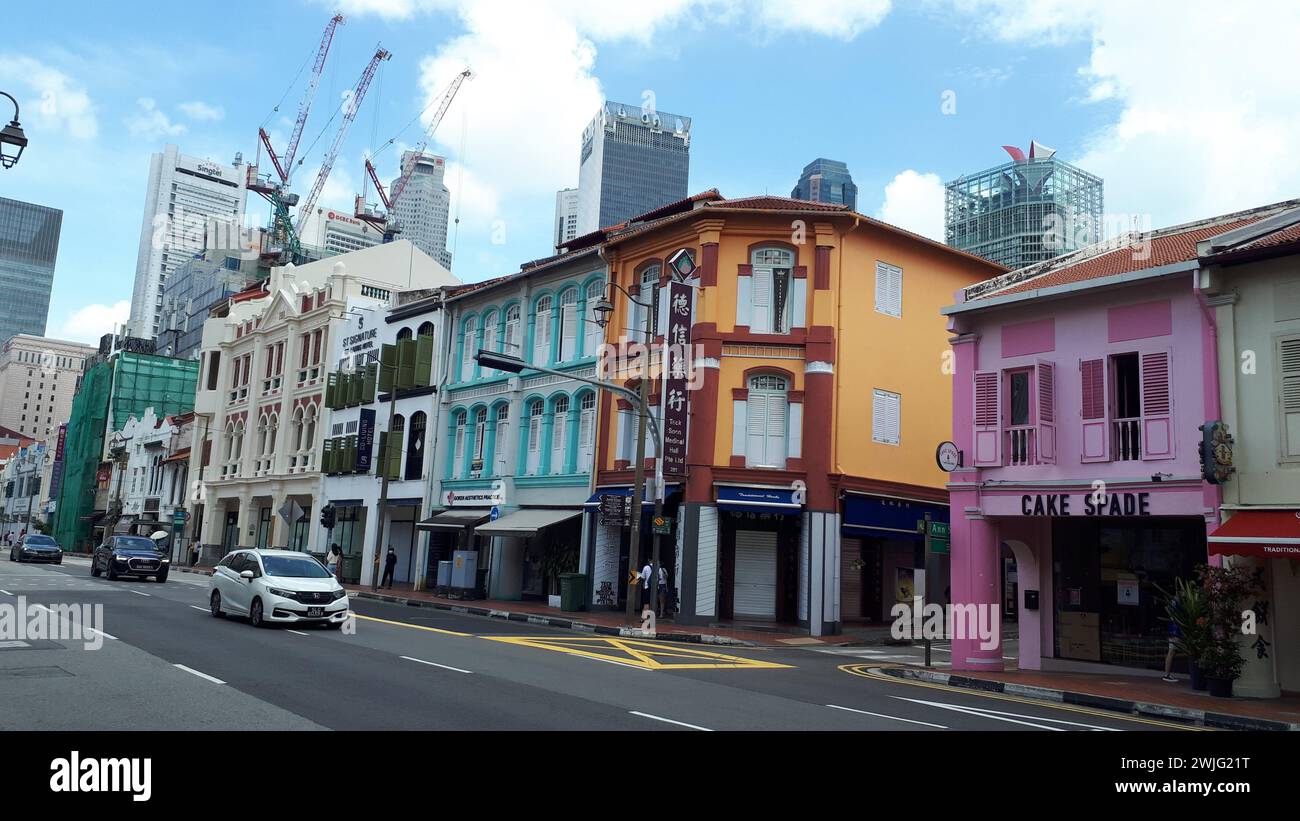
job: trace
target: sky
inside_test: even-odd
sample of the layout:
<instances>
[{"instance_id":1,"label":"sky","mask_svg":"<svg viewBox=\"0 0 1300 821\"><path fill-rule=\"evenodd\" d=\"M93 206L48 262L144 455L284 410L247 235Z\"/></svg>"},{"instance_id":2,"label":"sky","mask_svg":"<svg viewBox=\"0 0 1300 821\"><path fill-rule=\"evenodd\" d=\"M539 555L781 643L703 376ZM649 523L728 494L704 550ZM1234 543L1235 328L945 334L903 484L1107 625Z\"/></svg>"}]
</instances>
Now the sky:
<instances>
[{"instance_id":1,"label":"sky","mask_svg":"<svg viewBox=\"0 0 1300 821\"><path fill-rule=\"evenodd\" d=\"M277 147L287 143L310 59L331 13L344 13L305 132L294 188L308 190L339 119L327 122L379 44L390 50L326 184L319 204L348 211L371 152L385 181L394 176L401 149L416 144L447 83L466 65L476 76L464 85L429 146L448 158L453 272L467 283L514 271L524 262L550 254L555 190L577 185L580 135L605 98L693 117L689 190L717 188L727 197L790 193L804 165L820 156L846 161L859 189L858 211L941 239L943 182L1004 162L1003 144L1027 147L1031 138L1058 150L1058 156L1104 178L1107 225L1157 227L1300 196L1300 93L1299 4L1291 2L1064 0L526 0L299 0L78 3L51 0L7 6L0 48L0 89L17 96L30 144L17 167L0 171L0 195L61 208L64 218L47 335L91 342L128 318L150 155L172 141L185 153L226 162L257 156L257 128L265 124ZM249 195L248 221L264 225L268 210L260 196Z\"/></svg>"}]
</instances>

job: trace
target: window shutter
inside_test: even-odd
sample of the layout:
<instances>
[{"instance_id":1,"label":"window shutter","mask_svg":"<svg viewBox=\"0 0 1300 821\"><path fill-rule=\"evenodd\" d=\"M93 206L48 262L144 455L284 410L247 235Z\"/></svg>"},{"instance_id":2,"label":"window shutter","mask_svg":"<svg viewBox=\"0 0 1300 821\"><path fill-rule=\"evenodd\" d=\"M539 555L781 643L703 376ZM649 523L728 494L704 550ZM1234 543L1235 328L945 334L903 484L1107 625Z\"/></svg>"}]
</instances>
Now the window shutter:
<instances>
[{"instance_id":1,"label":"window shutter","mask_svg":"<svg viewBox=\"0 0 1300 821\"><path fill-rule=\"evenodd\" d=\"M522 353L519 347L518 333L519 319L515 317L507 320L505 327L505 336L503 348L503 352L518 356Z\"/></svg>"},{"instance_id":2,"label":"window shutter","mask_svg":"<svg viewBox=\"0 0 1300 821\"><path fill-rule=\"evenodd\" d=\"M378 388L381 393L387 393L392 391L396 374L397 358L397 346L390 344L381 345L380 367L378 381Z\"/></svg>"},{"instance_id":3,"label":"window shutter","mask_svg":"<svg viewBox=\"0 0 1300 821\"><path fill-rule=\"evenodd\" d=\"M378 373L378 363L370 363L365 366L362 393L362 402L368 404L374 402L376 394L376 389Z\"/></svg>"},{"instance_id":4,"label":"window shutter","mask_svg":"<svg viewBox=\"0 0 1300 821\"><path fill-rule=\"evenodd\" d=\"M422 387L432 385L433 336L421 335L415 341L415 354L414 385ZM367 370L367 380L369 380L369 374Z\"/></svg>"},{"instance_id":5,"label":"window shutter","mask_svg":"<svg viewBox=\"0 0 1300 821\"><path fill-rule=\"evenodd\" d=\"M548 364L548 353L551 341L551 324L550 311L546 310L536 314L534 329L534 341L533 362L542 365Z\"/></svg>"},{"instance_id":6,"label":"window shutter","mask_svg":"<svg viewBox=\"0 0 1300 821\"><path fill-rule=\"evenodd\" d=\"M752 312L750 320L751 331L755 333L770 333L772 326L772 273L770 268L754 267L752 271Z\"/></svg>"},{"instance_id":7,"label":"window shutter","mask_svg":"<svg viewBox=\"0 0 1300 821\"><path fill-rule=\"evenodd\" d=\"M356 469L357 446L358 438L356 434L345 437L343 472L354 473Z\"/></svg>"},{"instance_id":8,"label":"window shutter","mask_svg":"<svg viewBox=\"0 0 1300 821\"><path fill-rule=\"evenodd\" d=\"M475 361L473 357L476 352L476 326L470 325L465 328L462 335L462 356L460 374L460 381L468 381L473 378L473 372ZM404 340L398 342L399 353Z\"/></svg>"},{"instance_id":9,"label":"window shutter","mask_svg":"<svg viewBox=\"0 0 1300 821\"><path fill-rule=\"evenodd\" d=\"M562 334L560 361L570 361L576 355L577 331L577 308L576 303L563 304L561 312Z\"/></svg>"},{"instance_id":10,"label":"window shutter","mask_svg":"<svg viewBox=\"0 0 1300 821\"><path fill-rule=\"evenodd\" d=\"M1110 434L1107 416L1106 381L1105 359L1080 361L1081 385L1081 461L1085 463L1109 461Z\"/></svg>"},{"instance_id":11,"label":"window shutter","mask_svg":"<svg viewBox=\"0 0 1300 821\"><path fill-rule=\"evenodd\" d=\"M339 373L331 373L327 375L324 404L331 409L338 410L335 396Z\"/></svg>"},{"instance_id":12,"label":"window shutter","mask_svg":"<svg viewBox=\"0 0 1300 821\"><path fill-rule=\"evenodd\" d=\"M459 478L464 475L465 437L465 424L456 424L454 440L453 478Z\"/></svg>"},{"instance_id":13,"label":"window shutter","mask_svg":"<svg viewBox=\"0 0 1300 821\"><path fill-rule=\"evenodd\" d=\"M582 353L584 357L596 356L603 341L603 329L594 322L595 316L593 309L594 301L589 298L588 303L588 311L593 314L584 322L585 328L585 336Z\"/></svg>"},{"instance_id":14,"label":"window shutter","mask_svg":"<svg viewBox=\"0 0 1300 821\"><path fill-rule=\"evenodd\" d=\"M540 452L541 416L534 415L529 417L528 430L528 446L527 469L528 474L536 474L540 461Z\"/></svg>"},{"instance_id":15,"label":"window shutter","mask_svg":"<svg viewBox=\"0 0 1300 821\"><path fill-rule=\"evenodd\" d=\"M325 439L323 442L320 462L322 473L329 474L333 472L333 439Z\"/></svg>"},{"instance_id":16,"label":"window shutter","mask_svg":"<svg viewBox=\"0 0 1300 821\"><path fill-rule=\"evenodd\" d=\"M746 419L747 441L746 450L746 466L759 466L766 465L765 441L767 426L767 396L751 391L748 396L747 402Z\"/></svg>"},{"instance_id":17,"label":"window shutter","mask_svg":"<svg viewBox=\"0 0 1300 821\"><path fill-rule=\"evenodd\" d=\"M1172 431L1172 400L1170 367L1171 357L1168 350L1141 354L1141 376L1140 380L1142 421L1141 449L1143 460L1169 459L1174 457L1174 445Z\"/></svg>"},{"instance_id":18,"label":"window shutter","mask_svg":"<svg viewBox=\"0 0 1300 821\"><path fill-rule=\"evenodd\" d=\"M766 397L766 420L765 465L780 468L785 468L786 458L787 409L785 396L770 395Z\"/></svg>"},{"instance_id":19,"label":"window shutter","mask_svg":"<svg viewBox=\"0 0 1300 821\"><path fill-rule=\"evenodd\" d=\"M580 411L578 436L581 454L579 467L579 471L589 471L592 466L594 451L594 409Z\"/></svg>"},{"instance_id":20,"label":"window shutter","mask_svg":"<svg viewBox=\"0 0 1300 821\"><path fill-rule=\"evenodd\" d=\"M403 431L389 431L388 442L388 451L385 463L385 475L391 480L401 479L401 473Z\"/></svg>"},{"instance_id":21,"label":"window shutter","mask_svg":"<svg viewBox=\"0 0 1300 821\"><path fill-rule=\"evenodd\" d=\"M900 395L891 392L879 390L873 390L872 437L874 442L885 444L896 445L900 443Z\"/></svg>"},{"instance_id":22,"label":"window shutter","mask_svg":"<svg viewBox=\"0 0 1300 821\"><path fill-rule=\"evenodd\" d=\"M974 465L989 467L1001 465L1000 397L1000 374L996 371L985 371L974 373Z\"/></svg>"},{"instance_id":23,"label":"window shutter","mask_svg":"<svg viewBox=\"0 0 1300 821\"><path fill-rule=\"evenodd\" d=\"M1282 428L1281 446L1284 459L1300 458L1300 337L1279 339L1278 346L1280 381L1278 391Z\"/></svg>"},{"instance_id":24,"label":"window shutter","mask_svg":"<svg viewBox=\"0 0 1300 821\"><path fill-rule=\"evenodd\" d=\"M485 325L483 348L493 352L498 350L497 344L498 324L494 321Z\"/></svg>"},{"instance_id":25,"label":"window shutter","mask_svg":"<svg viewBox=\"0 0 1300 821\"><path fill-rule=\"evenodd\" d=\"M507 449L508 431L509 423L505 420L498 420L496 428L495 453L496 474L500 476L507 472Z\"/></svg>"},{"instance_id":26,"label":"window shutter","mask_svg":"<svg viewBox=\"0 0 1300 821\"><path fill-rule=\"evenodd\" d=\"M1054 363L1039 359L1036 364L1037 390L1037 461L1041 464L1056 464L1056 432Z\"/></svg>"},{"instance_id":27,"label":"window shutter","mask_svg":"<svg viewBox=\"0 0 1300 821\"><path fill-rule=\"evenodd\" d=\"M398 341L398 359L397 388L402 389L414 387L415 383L417 344L414 339L409 338ZM472 354L469 363L471 370L471 376L473 363Z\"/></svg>"},{"instance_id":28,"label":"window shutter","mask_svg":"<svg viewBox=\"0 0 1300 821\"><path fill-rule=\"evenodd\" d=\"M552 444L551 473L565 473L567 421L568 417L567 412L554 415L552 423Z\"/></svg>"}]
</instances>

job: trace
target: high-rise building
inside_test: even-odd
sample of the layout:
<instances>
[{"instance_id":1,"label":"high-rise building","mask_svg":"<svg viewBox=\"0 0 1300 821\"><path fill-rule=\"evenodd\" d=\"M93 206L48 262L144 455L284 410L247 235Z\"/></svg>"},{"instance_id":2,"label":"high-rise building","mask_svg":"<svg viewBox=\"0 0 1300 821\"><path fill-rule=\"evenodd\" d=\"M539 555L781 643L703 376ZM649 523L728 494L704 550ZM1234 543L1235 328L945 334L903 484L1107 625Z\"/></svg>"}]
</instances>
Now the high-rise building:
<instances>
[{"instance_id":1,"label":"high-rise building","mask_svg":"<svg viewBox=\"0 0 1300 821\"><path fill-rule=\"evenodd\" d=\"M20 333L42 336L46 330L50 297L60 237L62 210L0 197L0 292L5 296L0 302L0 343Z\"/></svg>"},{"instance_id":2,"label":"high-rise building","mask_svg":"<svg viewBox=\"0 0 1300 821\"><path fill-rule=\"evenodd\" d=\"M414 167L407 183L394 207L393 217L400 229L399 236L410 241L419 249L449 270L452 264L451 255L447 248L450 194L444 180L446 162L443 157L431 154L404 151L400 167L405 171L413 163Z\"/></svg>"},{"instance_id":3,"label":"high-rise building","mask_svg":"<svg viewBox=\"0 0 1300 821\"><path fill-rule=\"evenodd\" d=\"M73 398L79 386L85 360L97 353L97 348L79 343L19 333L4 342L0 354L0 426L40 441L49 441L57 434L59 425L67 422L71 412Z\"/></svg>"},{"instance_id":4,"label":"high-rise building","mask_svg":"<svg viewBox=\"0 0 1300 821\"><path fill-rule=\"evenodd\" d=\"M155 338L155 349L159 354L180 358L197 358L201 347L203 324L213 307L251 285L268 277L271 270L267 259L238 249L212 249L177 266L164 286L164 300L160 315L160 329Z\"/></svg>"},{"instance_id":5,"label":"high-rise building","mask_svg":"<svg viewBox=\"0 0 1300 821\"><path fill-rule=\"evenodd\" d=\"M357 219L348 211L317 207L315 213L304 218L299 235L309 257L319 258L355 251L382 243L383 235L381 230L364 221Z\"/></svg>"},{"instance_id":6,"label":"high-rise building","mask_svg":"<svg viewBox=\"0 0 1300 821\"><path fill-rule=\"evenodd\" d=\"M160 330L159 313L163 305L164 285L174 269L209 246L220 244L209 237L236 234L242 230L246 198L245 175L242 168L181 154L175 145L168 144L163 151L152 156L144 210L129 324L134 335L152 339Z\"/></svg>"},{"instance_id":7,"label":"high-rise building","mask_svg":"<svg viewBox=\"0 0 1300 821\"><path fill-rule=\"evenodd\" d=\"M1055 157L1055 151L1032 140L1028 154L1016 146L1003 146L1013 160L975 174L964 176L945 185L945 240L948 245L1016 269L1063 254L1104 239L1102 221L1103 203L1103 180Z\"/></svg>"},{"instance_id":8,"label":"high-rise building","mask_svg":"<svg viewBox=\"0 0 1300 821\"><path fill-rule=\"evenodd\" d=\"M856 202L857 188L853 181L846 164L840 161L818 158L804 167L801 176L790 197L797 199L847 205L851 210L856 210Z\"/></svg>"},{"instance_id":9,"label":"high-rise building","mask_svg":"<svg viewBox=\"0 0 1300 821\"><path fill-rule=\"evenodd\" d=\"M579 191L575 188L566 188L557 192L556 197L554 232L554 244L557 250L572 240L577 236Z\"/></svg>"},{"instance_id":10,"label":"high-rise building","mask_svg":"<svg viewBox=\"0 0 1300 821\"><path fill-rule=\"evenodd\" d=\"M604 227L609 227L688 196L690 118L638 106L606 101L582 134L579 175L577 235L583 235Z\"/></svg>"}]
</instances>

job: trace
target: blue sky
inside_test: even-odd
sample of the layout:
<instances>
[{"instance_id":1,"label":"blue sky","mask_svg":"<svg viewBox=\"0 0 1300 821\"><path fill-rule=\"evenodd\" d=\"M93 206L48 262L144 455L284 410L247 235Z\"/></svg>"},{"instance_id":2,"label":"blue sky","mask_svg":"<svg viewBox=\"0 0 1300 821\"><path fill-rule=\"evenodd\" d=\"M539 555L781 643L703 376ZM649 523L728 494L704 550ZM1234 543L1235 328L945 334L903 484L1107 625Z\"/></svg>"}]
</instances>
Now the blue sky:
<instances>
[{"instance_id":1,"label":"blue sky","mask_svg":"<svg viewBox=\"0 0 1300 821\"><path fill-rule=\"evenodd\" d=\"M173 141L186 153L229 161L236 151L255 156L256 133L314 48L333 9L345 12L303 142L312 142L379 42L392 51L348 138L321 203L347 209L360 184L363 153L394 136L406 146L419 140L422 124L397 134L467 64L476 71L445 119L432 147L448 156L454 211L461 215L454 272L467 282L503 273L549 252L554 190L576 184L579 137L603 96L637 104L649 90L659 109L693 116L690 189L717 187L727 196L789 192L804 164L820 155L847 161L859 188L859 210L932 235L942 223L941 181L1003 161L1001 146L1037 139L1106 180L1106 211L1119 224L1163 225L1300 194L1300 169L1292 136L1300 127L1297 51L1287 40L1300 26L1295 4L1278 4L1270 14L1248 14L1217 3L1121 3L1102 0L920 0L892 3L887 0L660 0L654 4L585 0L291 0L232 2L10 4L0 56L0 88L19 97L30 146L18 167L0 173L0 194L64 209L65 217L48 334L92 340L121 318L132 287L150 153ZM283 146L302 86L300 80L267 125ZM324 134L294 179L305 192L332 132ZM1246 42L1252 49L1194 48L1197 42ZM399 151L388 149L379 168L389 178ZM266 218L261 198L250 196L250 219ZM1273 169L1268 175L1246 173L1248 160ZM941 107L948 91L955 93L955 114Z\"/></svg>"}]
</instances>

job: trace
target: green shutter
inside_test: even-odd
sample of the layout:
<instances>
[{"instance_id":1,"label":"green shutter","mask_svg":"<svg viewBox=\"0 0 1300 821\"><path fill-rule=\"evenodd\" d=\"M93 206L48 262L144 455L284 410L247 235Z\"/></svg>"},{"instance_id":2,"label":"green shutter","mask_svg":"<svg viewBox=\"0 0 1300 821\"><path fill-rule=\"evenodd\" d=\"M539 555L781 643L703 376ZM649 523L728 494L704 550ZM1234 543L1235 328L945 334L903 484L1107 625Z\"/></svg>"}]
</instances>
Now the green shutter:
<instances>
[{"instance_id":1,"label":"green shutter","mask_svg":"<svg viewBox=\"0 0 1300 821\"><path fill-rule=\"evenodd\" d=\"M374 464L376 477L382 477L387 461L387 432L380 432L378 436L378 450L376 455Z\"/></svg>"},{"instance_id":2,"label":"green shutter","mask_svg":"<svg viewBox=\"0 0 1300 821\"><path fill-rule=\"evenodd\" d=\"M383 344L381 348L380 366L378 378L378 388L381 393L387 393L392 391L397 367L397 345Z\"/></svg>"},{"instance_id":3,"label":"green shutter","mask_svg":"<svg viewBox=\"0 0 1300 821\"><path fill-rule=\"evenodd\" d=\"M344 471L348 473L356 473L357 442L358 436L354 434L345 437L344 458Z\"/></svg>"},{"instance_id":4,"label":"green shutter","mask_svg":"<svg viewBox=\"0 0 1300 821\"><path fill-rule=\"evenodd\" d=\"M417 336L416 345L415 374L414 379L415 385L422 387L432 385L432 379L433 337L429 335Z\"/></svg>"},{"instance_id":5,"label":"green shutter","mask_svg":"<svg viewBox=\"0 0 1300 821\"><path fill-rule=\"evenodd\" d=\"M353 372L349 377L348 402L348 407L354 407L361 404L361 397L363 385L363 374L360 372Z\"/></svg>"},{"instance_id":6,"label":"green shutter","mask_svg":"<svg viewBox=\"0 0 1300 821\"><path fill-rule=\"evenodd\" d=\"M390 480L400 479L401 475L402 453L403 431L392 431L389 436L388 441L390 445L386 459L387 468L386 472Z\"/></svg>"},{"instance_id":7,"label":"green shutter","mask_svg":"<svg viewBox=\"0 0 1300 821\"><path fill-rule=\"evenodd\" d=\"M323 449L319 463L322 472L328 474L332 472L333 452L333 439L325 439L323 442Z\"/></svg>"},{"instance_id":8,"label":"green shutter","mask_svg":"<svg viewBox=\"0 0 1300 821\"><path fill-rule=\"evenodd\" d=\"M366 366L364 373L361 401L364 404L369 404L375 401L378 370L377 363L371 363Z\"/></svg>"},{"instance_id":9,"label":"green shutter","mask_svg":"<svg viewBox=\"0 0 1300 821\"><path fill-rule=\"evenodd\" d=\"M398 359L397 388L404 389L415 387L416 383L415 379L417 348L415 339L403 339L398 342Z\"/></svg>"},{"instance_id":10,"label":"green shutter","mask_svg":"<svg viewBox=\"0 0 1300 821\"><path fill-rule=\"evenodd\" d=\"M336 402L336 388L338 381L339 373L330 373L327 377L327 381L324 404L331 409L336 410L340 407Z\"/></svg>"}]
</instances>

